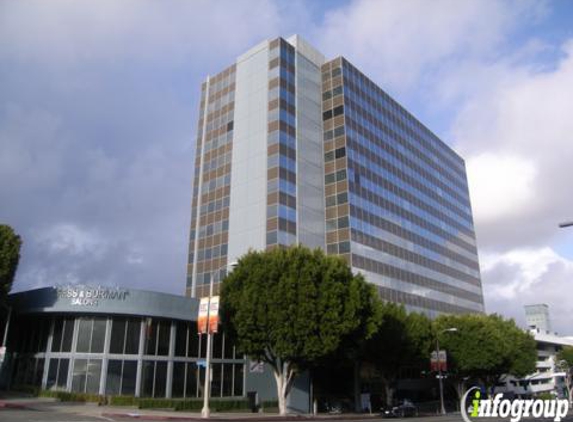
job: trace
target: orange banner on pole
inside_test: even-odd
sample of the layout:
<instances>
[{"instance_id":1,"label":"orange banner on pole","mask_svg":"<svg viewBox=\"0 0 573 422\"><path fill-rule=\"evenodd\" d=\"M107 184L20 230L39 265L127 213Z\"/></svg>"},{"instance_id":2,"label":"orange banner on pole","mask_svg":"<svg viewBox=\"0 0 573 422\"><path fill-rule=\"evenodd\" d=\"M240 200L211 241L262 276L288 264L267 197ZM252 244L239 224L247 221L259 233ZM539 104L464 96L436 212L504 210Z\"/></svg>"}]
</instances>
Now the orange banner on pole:
<instances>
[{"instance_id":1,"label":"orange banner on pole","mask_svg":"<svg viewBox=\"0 0 573 422\"><path fill-rule=\"evenodd\" d=\"M207 333L208 324L209 306L209 297L205 297L200 299L198 319L198 333L203 334Z\"/></svg>"},{"instance_id":2,"label":"orange banner on pole","mask_svg":"<svg viewBox=\"0 0 573 422\"><path fill-rule=\"evenodd\" d=\"M219 317L219 296L214 296L210 298L209 313L209 318L208 316L209 324L209 333L217 333L218 329Z\"/></svg>"}]
</instances>

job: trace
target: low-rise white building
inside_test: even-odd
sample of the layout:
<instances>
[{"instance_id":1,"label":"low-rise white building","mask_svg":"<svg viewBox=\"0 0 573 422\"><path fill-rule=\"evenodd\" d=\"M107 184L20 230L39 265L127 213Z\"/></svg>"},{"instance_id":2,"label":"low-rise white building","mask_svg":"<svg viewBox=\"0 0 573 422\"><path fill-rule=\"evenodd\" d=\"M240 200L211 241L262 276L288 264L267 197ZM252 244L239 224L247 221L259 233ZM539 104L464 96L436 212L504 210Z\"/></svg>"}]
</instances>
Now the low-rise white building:
<instances>
[{"instance_id":1,"label":"low-rise white building","mask_svg":"<svg viewBox=\"0 0 573 422\"><path fill-rule=\"evenodd\" d=\"M501 384L497 386L496 391L507 393L513 393L518 396L536 396L542 393L549 393L563 398L567 397L565 382L566 373L559 368L556 357L557 353L565 346L573 346L573 337L564 337L550 331L550 325L548 305L529 305L525 307L528 327L530 332L534 337L537 343L537 357L536 372L520 379L510 376L505 377Z\"/></svg>"}]
</instances>

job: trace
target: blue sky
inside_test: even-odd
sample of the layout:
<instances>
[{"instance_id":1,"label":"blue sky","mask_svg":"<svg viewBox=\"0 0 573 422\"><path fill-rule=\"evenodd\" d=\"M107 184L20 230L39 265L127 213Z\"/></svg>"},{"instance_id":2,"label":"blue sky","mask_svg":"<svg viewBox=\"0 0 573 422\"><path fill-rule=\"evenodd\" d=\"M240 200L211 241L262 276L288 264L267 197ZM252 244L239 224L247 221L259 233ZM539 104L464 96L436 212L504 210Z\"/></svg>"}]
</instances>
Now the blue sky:
<instances>
[{"instance_id":1,"label":"blue sky","mask_svg":"<svg viewBox=\"0 0 573 422\"><path fill-rule=\"evenodd\" d=\"M573 281L573 229L558 230L558 222L573 218L572 172L573 152L573 4L567 1L398 1L134 1L103 1L0 1L0 221L13 225L25 240L15 290L62 283L95 283L136 287L180 293L184 291L197 103L201 80L233 62L236 56L264 39L299 33L331 58L343 54L466 158L474 210L487 310L523 320L523 304L538 302L549 303L557 331L572 334L573 305L564 298Z\"/></svg>"}]
</instances>

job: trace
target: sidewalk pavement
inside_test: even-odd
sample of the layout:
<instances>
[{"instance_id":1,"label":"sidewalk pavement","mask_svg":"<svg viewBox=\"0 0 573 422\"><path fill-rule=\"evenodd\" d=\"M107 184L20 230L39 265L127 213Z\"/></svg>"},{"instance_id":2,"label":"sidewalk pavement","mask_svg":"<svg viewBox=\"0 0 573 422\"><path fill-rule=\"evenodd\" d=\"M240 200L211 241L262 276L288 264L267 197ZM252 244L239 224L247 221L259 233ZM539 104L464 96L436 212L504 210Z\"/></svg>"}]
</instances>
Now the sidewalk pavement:
<instances>
[{"instance_id":1,"label":"sidewalk pavement","mask_svg":"<svg viewBox=\"0 0 573 422\"><path fill-rule=\"evenodd\" d=\"M23 397L0 398L0 408L47 411L78 414L88 416L94 416L113 419L134 420L179 421L204 421L199 412L188 412L167 410L145 409L123 406L100 406L96 403L81 403L61 402L53 398ZM210 420L223 421L239 421L266 422L289 421L361 421L378 420L382 418L380 414L320 414L316 416L308 415L289 415L282 417L278 414L252 413L245 412L237 413L211 413ZM459 414L450 414L445 417L435 415L416 418L412 420L430 420L434 422L459 421Z\"/></svg>"}]
</instances>

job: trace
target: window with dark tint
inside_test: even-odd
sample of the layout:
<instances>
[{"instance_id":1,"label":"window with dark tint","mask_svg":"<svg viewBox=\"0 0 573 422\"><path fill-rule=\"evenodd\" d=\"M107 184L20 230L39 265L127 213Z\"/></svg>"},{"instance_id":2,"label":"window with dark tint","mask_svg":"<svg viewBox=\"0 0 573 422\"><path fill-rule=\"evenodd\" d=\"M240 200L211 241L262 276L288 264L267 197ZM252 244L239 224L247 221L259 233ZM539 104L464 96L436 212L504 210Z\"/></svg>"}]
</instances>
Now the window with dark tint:
<instances>
[{"instance_id":1,"label":"window with dark tint","mask_svg":"<svg viewBox=\"0 0 573 422\"><path fill-rule=\"evenodd\" d=\"M212 364L212 371L211 394L212 397L220 397L222 393L222 364L216 364Z\"/></svg>"},{"instance_id":2,"label":"window with dark tint","mask_svg":"<svg viewBox=\"0 0 573 422\"><path fill-rule=\"evenodd\" d=\"M228 397L233 395L233 370L234 364L223 364L222 385L222 397Z\"/></svg>"},{"instance_id":3,"label":"window with dark tint","mask_svg":"<svg viewBox=\"0 0 573 422\"><path fill-rule=\"evenodd\" d=\"M93 353L102 353L104 348L104 344L106 328L106 319L102 318L94 318L93 324L93 328L91 342L91 346L90 351Z\"/></svg>"},{"instance_id":4,"label":"window with dark tint","mask_svg":"<svg viewBox=\"0 0 573 422\"><path fill-rule=\"evenodd\" d=\"M128 319L127 322L126 340L125 349L125 354L139 354L139 345L141 329L141 323L139 319Z\"/></svg>"},{"instance_id":5,"label":"window with dark tint","mask_svg":"<svg viewBox=\"0 0 573 422\"><path fill-rule=\"evenodd\" d=\"M226 334L224 337L224 358L227 359L233 359L234 357L234 346L232 342Z\"/></svg>"},{"instance_id":6,"label":"window with dark tint","mask_svg":"<svg viewBox=\"0 0 573 422\"><path fill-rule=\"evenodd\" d=\"M222 358L223 346L223 337L222 333L217 333L213 335L212 340L212 350L213 352L212 357L218 359Z\"/></svg>"},{"instance_id":7,"label":"window with dark tint","mask_svg":"<svg viewBox=\"0 0 573 422\"><path fill-rule=\"evenodd\" d=\"M121 354L124 352L125 334L127 323L126 319L118 319L120 318L112 320L112 326L110 344L110 353L114 353Z\"/></svg>"},{"instance_id":8,"label":"window with dark tint","mask_svg":"<svg viewBox=\"0 0 573 422\"><path fill-rule=\"evenodd\" d=\"M234 384L233 395L236 396L242 396L243 394L243 383L244 369L244 365L242 364L235 364L234 367Z\"/></svg>"},{"instance_id":9,"label":"window with dark tint","mask_svg":"<svg viewBox=\"0 0 573 422\"><path fill-rule=\"evenodd\" d=\"M91 334L92 324L92 320L88 318L79 318L79 324L77 342L76 351L79 352L85 352L85 353L89 352L90 346ZM73 391L79 391L78 389Z\"/></svg>"},{"instance_id":10,"label":"window with dark tint","mask_svg":"<svg viewBox=\"0 0 573 422\"><path fill-rule=\"evenodd\" d=\"M156 362L155 386L154 389L154 397L165 397L166 391L167 367L167 362Z\"/></svg>"},{"instance_id":11,"label":"window with dark tint","mask_svg":"<svg viewBox=\"0 0 573 422\"><path fill-rule=\"evenodd\" d=\"M53 352L60 352L61 350L62 341L63 333L63 326L64 322L62 318L55 318L53 336L51 350Z\"/></svg>"},{"instance_id":12,"label":"window with dark tint","mask_svg":"<svg viewBox=\"0 0 573 422\"><path fill-rule=\"evenodd\" d=\"M167 367L167 362L155 361L144 361L142 370L141 391L141 395L144 397L165 397L166 389Z\"/></svg>"},{"instance_id":13,"label":"window with dark tint","mask_svg":"<svg viewBox=\"0 0 573 422\"><path fill-rule=\"evenodd\" d=\"M122 380L122 384L121 395L135 395L136 380L137 366L137 361L124 361L123 367Z\"/></svg>"},{"instance_id":14,"label":"window with dark tint","mask_svg":"<svg viewBox=\"0 0 573 422\"><path fill-rule=\"evenodd\" d=\"M108 364L106 384L106 394L111 395L121 395L121 382L122 364L122 360L109 360Z\"/></svg>"},{"instance_id":15,"label":"window with dark tint","mask_svg":"<svg viewBox=\"0 0 573 422\"><path fill-rule=\"evenodd\" d=\"M187 352L187 344L188 324L184 322L179 321L176 326L175 349L175 356L185 357Z\"/></svg>"},{"instance_id":16,"label":"window with dark tint","mask_svg":"<svg viewBox=\"0 0 573 422\"><path fill-rule=\"evenodd\" d=\"M186 382L186 397L198 397L198 366L194 363L187 363Z\"/></svg>"},{"instance_id":17,"label":"window with dark tint","mask_svg":"<svg viewBox=\"0 0 573 422\"><path fill-rule=\"evenodd\" d=\"M170 321L162 321L149 318L146 323L146 343L145 354L150 355L160 355L164 356L168 355L169 349L170 335L171 325Z\"/></svg>"},{"instance_id":18,"label":"window with dark tint","mask_svg":"<svg viewBox=\"0 0 573 422\"><path fill-rule=\"evenodd\" d=\"M157 354L163 356L168 355L169 351L170 337L171 325L170 321L161 321L159 325L158 342L158 347Z\"/></svg>"},{"instance_id":19,"label":"window with dark tint","mask_svg":"<svg viewBox=\"0 0 573 422\"><path fill-rule=\"evenodd\" d=\"M190 357L198 357L199 355L199 344L200 336L197 332L197 328L195 324L191 324L189 330L189 344L187 356Z\"/></svg>"},{"instance_id":20,"label":"window with dark tint","mask_svg":"<svg viewBox=\"0 0 573 422\"><path fill-rule=\"evenodd\" d=\"M185 369L186 363L180 362L174 362L173 367L172 395L173 398L181 398L185 397Z\"/></svg>"}]
</instances>

